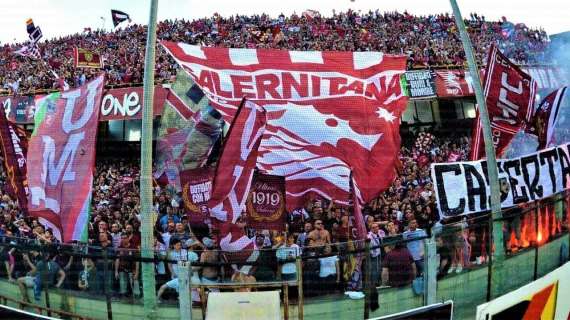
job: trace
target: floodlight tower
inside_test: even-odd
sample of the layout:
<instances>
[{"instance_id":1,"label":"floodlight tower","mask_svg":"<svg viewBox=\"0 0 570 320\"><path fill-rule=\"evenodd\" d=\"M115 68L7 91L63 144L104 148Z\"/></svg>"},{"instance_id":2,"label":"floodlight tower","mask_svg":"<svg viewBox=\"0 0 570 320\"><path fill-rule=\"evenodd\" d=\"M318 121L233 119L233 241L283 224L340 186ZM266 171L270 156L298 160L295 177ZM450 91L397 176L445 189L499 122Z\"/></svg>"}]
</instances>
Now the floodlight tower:
<instances>
[{"instance_id":1,"label":"floodlight tower","mask_svg":"<svg viewBox=\"0 0 570 320\"><path fill-rule=\"evenodd\" d=\"M491 213L489 217L489 236L490 259L489 263L488 282L489 289L487 296L487 300L493 299L494 294L498 293L502 284L502 276L501 271L504 258L503 235L503 229L498 172L494 144L493 146L492 132L485 99L482 88L479 73L470 39L467 33L465 25L458 6L456 0L450 0L454 16L467 59L470 74L473 80L473 85L479 112L485 146L485 153L487 161L488 172L491 196L490 201Z\"/></svg>"}]
</instances>

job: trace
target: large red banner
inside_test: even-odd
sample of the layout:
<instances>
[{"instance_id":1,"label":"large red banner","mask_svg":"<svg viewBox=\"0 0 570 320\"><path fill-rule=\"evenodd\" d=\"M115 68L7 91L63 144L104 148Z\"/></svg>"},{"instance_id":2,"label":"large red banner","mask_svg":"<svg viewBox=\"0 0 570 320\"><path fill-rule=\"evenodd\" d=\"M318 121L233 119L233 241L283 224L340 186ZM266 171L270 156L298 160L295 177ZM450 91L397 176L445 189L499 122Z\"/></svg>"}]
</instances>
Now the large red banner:
<instances>
[{"instance_id":1,"label":"large red banner","mask_svg":"<svg viewBox=\"0 0 570 320\"><path fill-rule=\"evenodd\" d=\"M0 142L2 149L2 155L4 158L4 166L6 174L6 191L13 199L17 199L22 210L27 211L27 204L28 186L26 174L27 172L26 158L28 145L28 135L24 129L18 127L6 119L5 113L0 111Z\"/></svg>"},{"instance_id":2,"label":"large red banner","mask_svg":"<svg viewBox=\"0 0 570 320\"><path fill-rule=\"evenodd\" d=\"M501 156L517 132L524 129L531 119L533 112L533 105L537 86L534 80L506 58L496 47L492 46L489 56L484 82L484 92L493 134L493 142L497 156ZM485 156L482 130L478 112L474 127L470 160L479 160Z\"/></svg>"},{"instance_id":3,"label":"large red banner","mask_svg":"<svg viewBox=\"0 0 570 320\"><path fill-rule=\"evenodd\" d=\"M288 210L303 206L307 197L315 195L347 204L349 197L349 176L352 169L365 201L369 201L389 186L395 176L395 162L400 146L399 126L400 117L406 106L407 100L400 85L399 77L405 70L406 58L377 52L303 52L280 50L242 49L206 47L195 46L182 43L162 42L163 46L192 77L228 122L233 118L243 96L267 110L267 128L261 143L257 166L262 172L286 177L287 202Z\"/></svg>"},{"instance_id":4,"label":"large red banner","mask_svg":"<svg viewBox=\"0 0 570 320\"><path fill-rule=\"evenodd\" d=\"M285 230L286 215L285 204L285 181L284 177L261 174L257 173L254 177L248 198L246 203L247 221L248 226L259 230L264 229L281 231Z\"/></svg>"},{"instance_id":5,"label":"large red banner","mask_svg":"<svg viewBox=\"0 0 570 320\"><path fill-rule=\"evenodd\" d=\"M28 178L30 193L28 201L28 207L31 215L40 217L41 222L54 229L54 234L65 242L80 240L87 224L91 198L97 129L99 114L98 110L103 92L104 78L103 74L80 88L63 92L54 104L46 102L42 107L43 119L36 119L39 123L35 135L30 139L28 158Z\"/></svg>"}]
</instances>

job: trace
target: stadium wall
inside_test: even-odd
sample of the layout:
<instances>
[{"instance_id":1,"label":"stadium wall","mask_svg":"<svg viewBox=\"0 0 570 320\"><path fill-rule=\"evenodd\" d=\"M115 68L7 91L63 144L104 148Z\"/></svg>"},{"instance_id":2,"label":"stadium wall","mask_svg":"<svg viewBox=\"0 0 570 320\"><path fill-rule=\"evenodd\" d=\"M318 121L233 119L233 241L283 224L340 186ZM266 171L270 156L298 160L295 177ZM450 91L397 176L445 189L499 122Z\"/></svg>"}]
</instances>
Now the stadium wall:
<instances>
[{"instance_id":1,"label":"stadium wall","mask_svg":"<svg viewBox=\"0 0 570 320\"><path fill-rule=\"evenodd\" d=\"M487 266L483 266L467 272L448 276L437 282L437 301L454 300L454 314L457 319L475 319L475 306L486 302L487 282ZM560 266L560 254L563 244L569 245L570 237L567 233L541 246L538 250L530 249L505 259L503 294L514 290L534 280L534 270L535 252L539 253L537 276L542 276ZM364 300L352 300L340 295L332 295L305 300L304 313L306 319L336 318L341 319L362 317L364 304ZM107 319L106 300L75 291L50 290L49 298L52 309L62 310L96 319ZM379 309L370 313L371 318L399 312L423 305L423 296L414 294L410 287L403 288L388 288L379 290ZM113 301L112 306L113 319L131 319L144 316L142 303L129 304L123 301ZM4 280L0 280L0 299L4 297L19 301L21 297L17 285ZM170 305L160 306L159 313L162 319L179 319L178 307ZM202 315L200 309L194 307L193 314L198 320ZM291 304L290 315L296 315L296 306ZM16 303L8 301L6 305L17 308L21 307ZM45 295L42 296L39 306L45 306ZM35 311L32 307L26 311ZM29 295L34 296L30 289Z\"/></svg>"}]
</instances>

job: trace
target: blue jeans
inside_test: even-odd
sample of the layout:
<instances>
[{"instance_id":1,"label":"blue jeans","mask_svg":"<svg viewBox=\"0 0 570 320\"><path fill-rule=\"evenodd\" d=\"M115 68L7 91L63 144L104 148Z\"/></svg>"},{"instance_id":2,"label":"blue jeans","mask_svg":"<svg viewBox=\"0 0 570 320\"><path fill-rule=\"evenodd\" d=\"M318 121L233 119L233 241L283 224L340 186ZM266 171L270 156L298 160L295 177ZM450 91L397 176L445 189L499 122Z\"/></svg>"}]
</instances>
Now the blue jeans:
<instances>
[{"instance_id":1,"label":"blue jeans","mask_svg":"<svg viewBox=\"0 0 570 320\"><path fill-rule=\"evenodd\" d=\"M416 264L417 277L421 276L423 274L424 266L424 260L423 258L419 260L414 260L415 266Z\"/></svg>"}]
</instances>

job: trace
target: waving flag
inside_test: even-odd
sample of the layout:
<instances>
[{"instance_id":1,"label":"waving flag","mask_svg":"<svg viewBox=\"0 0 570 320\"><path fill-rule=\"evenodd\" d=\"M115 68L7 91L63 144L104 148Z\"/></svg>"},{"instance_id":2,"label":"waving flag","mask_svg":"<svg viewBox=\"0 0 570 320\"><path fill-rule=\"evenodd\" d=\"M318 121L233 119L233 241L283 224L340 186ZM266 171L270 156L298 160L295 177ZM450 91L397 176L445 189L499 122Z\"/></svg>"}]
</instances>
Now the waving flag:
<instances>
[{"instance_id":1,"label":"waving flag","mask_svg":"<svg viewBox=\"0 0 570 320\"><path fill-rule=\"evenodd\" d=\"M74 67L76 68L80 67L87 68L103 68L102 58L100 54L83 48L76 47L73 49L74 53Z\"/></svg>"},{"instance_id":2,"label":"waving flag","mask_svg":"<svg viewBox=\"0 0 570 320\"><path fill-rule=\"evenodd\" d=\"M233 118L242 97L263 107L267 113L267 128L260 145L257 168L264 173L286 177L287 205L289 210L302 206L307 197L316 195L344 203L349 199L349 175L352 167L356 181L360 187L364 201L370 201L389 186L395 176L395 163L400 146L399 126L401 114L405 109L407 101L400 86L399 77L405 70L406 60L404 56L385 55L379 52L331 52L217 48L205 48L181 43L161 42L166 49L191 76L210 100L212 105L220 111L228 123Z\"/></svg>"},{"instance_id":3,"label":"waving flag","mask_svg":"<svg viewBox=\"0 0 570 320\"><path fill-rule=\"evenodd\" d=\"M154 175L157 181L172 184L180 191L181 183L180 179L182 171L202 167L207 161L214 146L218 142L221 135L223 122L220 113L208 105L208 100L199 88L185 72L179 72L176 77L176 81L169 87L158 130L156 168Z\"/></svg>"},{"instance_id":4,"label":"waving flag","mask_svg":"<svg viewBox=\"0 0 570 320\"><path fill-rule=\"evenodd\" d=\"M14 50L14 54L25 57L27 57L35 59L41 59L41 54L39 50L39 49L35 43L30 43L30 44L22 46L21 48L15 51Z\"/></svg>"},{"instance_id":5,"label":"waving flag","mask_svg":"<svg viewBox=\"0 0 570 320\"><path fill-rule=\"evenodd\" d=\"M538 151L546 148L552 139L555 126L559 113L559 109L567 88L566 86L551 93L546 97L542 101L536 111L532 121L532 124L527 131L537 136L539 141Z\"/></svg>"},{"instance_id":6,"label":"waving flag","mask_svg":"<svg viewBox=\"0 0 570 320\"><path fill-rule=\"evenodd\" d=\"M230 221L234 223L241 214L248 196L256 164L260 142L266 126L266 114L263 108L249 101L244 100L237 113L230 128L217 166L210 200L208 204L210 215L221 221Z\"/></svg>"},{"instance_id":7,"label":"waving flag","mask_svg":"<svg viewBox=\"0 0 570 320\"><path fill-rule=\"evenodd\" d=\"M112 19L114 27L116 27L121 23L127 20L130 22L131 20L130 16L126 13L122 11L113 9L111 11Z\"/></svg>"},{"instance_id":8,"label":"waving flag","mask_svg":"<svg viewBox=\"0 0 570 320\"><path fill-rule=\"evenodd\" d=\"M362 200L360 191L351 174L350 178L350 182L352 194L353 214L354 215L355 227L357 231L357 236L358 240L363 240L366 238L367 232L366 226L361 208Z\"/></svg>"},{"instance_id":9,"label":"waving flag","mask_svg":"<svg viewBox=\"0 0 570 320\"><path fill-rule=\"evenodd\" d=\"M531 77L510 61L500 52L496 46L492 46L490 50L484 82L484 92L493 134L493 140L496 154L500 157L510 143L517 132L525 129L531 118L537 84ZM474 124L472 146L470 157L472 161L484 158L484 144L481 124L478 111Z\"/></svg>"},{"instance_id":10,"label":"waving flag","mask_svg":"<svg viewBox=\"0 0 570 320\"><path fill-rule=\"evenodd\" d=\"M80 240L87 224L92 188L97 127L104 82L102 75L77 89L63 92L59 98L45 99L36 114L37 126L29 143L28 162L28 179L30 194L28 201L28 208L31 215L39 217L42 222L54 230L54 234L64 242Z\"/></svg>"},{"instance_id":11,"label":"waving flag","mask_svg":"<svg viewBox=\"0 0 570 320\"><path fill-rule=\"evenodd\" d=\"M0 145L2 149L2 155L4 159L4 167L6 174L6 190L11 197L17 199L22 210L27 210L27 201L28 187L26 175L27 166L26 159L28 144L28 136L27 132L6 119L6 112L0 112Z\"/></svg>"}]
</instances>

